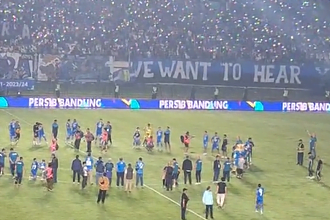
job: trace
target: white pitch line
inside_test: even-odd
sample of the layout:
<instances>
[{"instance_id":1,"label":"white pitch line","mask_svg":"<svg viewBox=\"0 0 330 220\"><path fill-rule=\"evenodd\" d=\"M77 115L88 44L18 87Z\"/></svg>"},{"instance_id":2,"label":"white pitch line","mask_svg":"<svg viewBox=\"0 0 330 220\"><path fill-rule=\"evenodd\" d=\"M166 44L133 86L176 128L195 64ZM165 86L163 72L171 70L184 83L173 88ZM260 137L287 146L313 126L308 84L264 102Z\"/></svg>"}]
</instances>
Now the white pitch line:
<instances>
[{"instance_id":1,"label":"white pitch line","mask_svg":"<svg viewBox=\"0 0 330 220\"><path fill-rule=\"evenodd\" d=\"M181 207L180 203L179 203L172 199L160 192L148 185L144 184L144 187L150 190L161 197L167 200L180 207ZM4 109L2 109L2 111L18 119L28 125L32 126L32 124L24 119L21 118L14 114L13 114L8 111ZM206 220L203 216L190 209L187 209L187 211L201 219ZM83 151L79 149L79 150L81 153L86 155L86 152ZM96 158L94 157L94 159L98 159Z\"/></svg>"}]
</instances>

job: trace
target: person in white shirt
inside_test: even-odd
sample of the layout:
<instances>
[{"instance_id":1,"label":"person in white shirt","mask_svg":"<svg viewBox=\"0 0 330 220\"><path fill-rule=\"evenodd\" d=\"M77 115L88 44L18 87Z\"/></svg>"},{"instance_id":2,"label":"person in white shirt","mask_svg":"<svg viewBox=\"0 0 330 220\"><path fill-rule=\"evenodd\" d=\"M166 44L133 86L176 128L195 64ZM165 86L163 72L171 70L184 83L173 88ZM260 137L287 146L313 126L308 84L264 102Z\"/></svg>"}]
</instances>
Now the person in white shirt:
<instances>
[{"instance_id":1,"label":"person in white shirt","mask_svg":"<svg viewBox=\"0 0 330 220\"><path fill-rule=\"evenodd\" d=\"M86 164L86 162L83 162L82 177L82 189L84 189L86 187L88 178L88 172L89 172L88 168Z\"/></svg>"},{"instance_id":2,"label":"person in white shirt","mask_svg":"<svg viewBox=\"0 0 330 220\"><path fill-rule=\"evenodd\" d=\"M214 202L213 198L213 194L211 190L211 188L212 187L208 186L205 191L203 195L203 199L202 200L203 203L206 207L205 213L205 217L207 220L210 214L211 219L213 219L213 202Z\"/></svg>"}]
</instances>

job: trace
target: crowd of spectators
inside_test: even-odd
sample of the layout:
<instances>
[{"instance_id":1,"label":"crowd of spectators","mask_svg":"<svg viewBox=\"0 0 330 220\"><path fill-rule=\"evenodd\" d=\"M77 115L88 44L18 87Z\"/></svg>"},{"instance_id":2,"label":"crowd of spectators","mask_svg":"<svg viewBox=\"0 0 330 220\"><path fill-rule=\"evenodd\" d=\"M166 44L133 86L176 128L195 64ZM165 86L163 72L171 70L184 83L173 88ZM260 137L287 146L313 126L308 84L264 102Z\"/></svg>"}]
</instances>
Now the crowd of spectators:
<instances>
[{"instance_id":1,"label":"crowd of spectators","mask_svg":"<svg viewBox=\"0 0 330 220\"><path fill-rule=\"evenodd\" d=\"M11 27L11 35L6 35L5 31L0 32L0 50L20 50L25 52L86 54L95 54L114 55L120 59L147 58L214 59L228 60L235 59L246 59L258 61L303 63L329 60L330 42L330 17L328 16L330 8L328 1L320 0L291 1L287 0L218 0L211 2L207 0L14 0L2 0L0 6L0 30L5 23ZM29 30L30 38L12 34L20 31L23 25L27 25Z\"/></svg>"}]
</instances>

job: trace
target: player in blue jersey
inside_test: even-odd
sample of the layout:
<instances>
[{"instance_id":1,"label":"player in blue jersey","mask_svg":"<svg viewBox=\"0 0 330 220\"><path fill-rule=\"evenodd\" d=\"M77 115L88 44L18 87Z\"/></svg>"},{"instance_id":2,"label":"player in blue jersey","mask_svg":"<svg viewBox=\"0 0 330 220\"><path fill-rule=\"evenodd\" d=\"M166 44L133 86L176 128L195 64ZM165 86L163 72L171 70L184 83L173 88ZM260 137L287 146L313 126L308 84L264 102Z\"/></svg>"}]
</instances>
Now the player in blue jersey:
<instances>
[{"instance_id":1,"label":"player in blue jersey","mask_svg":"<svg viewBox=\"0 0 330 220\"><path fill-rule=\"evenodd\" d=\"M205 131L203 137L203 154L206 155L207 155L207 151L209 140L209 136L207 131Z\"/></svg>"},{"instance_id":2,"label":"player in blue jersey","mask_svg":"<svg viewBox=\"0 0 330 220\"><path fill-rule=\"evenodd\" d=\"M45 173L46 169L46 163L44 159L39 163L38 167L41 172L40 175L42 181L45 180L46 180L46 171Z\"/></svg>"},{"instance_id":3,"label":"player in blue jersey","mask_svg":"<svg viewBox=\"0 0 330 220\"><path fill-rule=\"evenodd\" d=\"M263 206L264 198L263 200L264 196L264 188L260 185L262 184L258 184L258 186L256 190L256 210L254 211L259 212L261 213L259 214L263 214Z\"/></svg>"},{"instance_id":4,"label":"player in blue jersey","mask_svg":"<svg viewBox=\"0 0 330 220\"><path fill-rule=\"evenodd\" d=\"M248 144L250 145L245 146L244 151L245 149L245 153L246 163L247 168L248 170L251 164L251 159L252 145Z\"/></svg>"},{"instance_id":5,"label":"player in blue jersey","mask_svg":"<svg viewBox=\"0 0 330 220\"><path fill-rule=\"evenodd\" d=\"M254 143L251 137L249 137L245 144L245 148L247 145L250 149L249 150L250 164L252 164L252 157L253 153Z\"/></svg>"},{"instance_id":6,"label":"player in blue jersey","mask_svg":"<svg viewBox=\"0 0 330 220\"><path fill-rule=\"evenodd\" d=\"M216 151L218 155L220 153L219 151L220 137L219 137L217 132L216 131L214 135L211 139L212 145L212 152L213 154L215 150Z\"/></svg>"},{"instance_id":7,"label":"player in blue jersey","mask_svg":"<svg viewBox=\"0 0 330 220\"><path fill-rule=\"evenodd\" d=\"M72 142L74 138L74 134L77 132L79 125L76 119L73 119L73 121L71 125L72 131L71 136L71 140Z\"/></svg>"},{"instance_id":8,"label":"player in blue jersey","mask_svg":"<svg viewBox=\"0 0 330 220\"><path fill-rule=\"evenodd\" d=\"M161 127L158 127L158 130L156 131L157 141L157 145L158 151L162 151L163 145L162 141L163 135L163 130L162 132Z\"/></svg>"},{"instance_id":9,"label":"player in blue jersey","mask_svg":"<svg viewBox=\"0 0 330 220\"><path fill-rule=\"evenodd\" d=\"M72 135L73 135L72 130L71 124L71 120L69 118L66 123L66 143L68 144Z\"/></svg>"},{"instance_id":10,"label":"player in blue jersey","mask_svg":"<svg viewBox=\"0 0 330 220\"><path fill-rule=\"evenodd\" d=\"M164 132L164 146L166 151L171 152L170 136L171 133L169 125L166 130Z\"/></svg>"},{"instance_id":11,"label":"player in blue jersey","mask_svg":"<svg viewBox=\"0 0 330 220\"><path fill-rule=\"evenodd\" d=\"M10 122L8 127L9 131L9 136L11 145L14 145L16 141L15 139L16 135L16 122L13 118L11 121L12 122Z\"/></svg>"},{"instance_id":12,"label":"player in blue jersey","mask_svg":"<svg viewBox=\"0 0 330 220\"><path fill-rule=\"evenodd\" d=\"M47 143L47 139L44 131L44 127L43 127L42 123L39 123L38 136L38 140L40 145L43 138L46 143Z\"/></svg>"},{"instance_id":13,"label":"player in blue jersey","mask_svg":"<svg viewBox=\"0 0 330 220\"><path fill-rule=\"evenodd\" d=\"M173 187L177 187L178 185L178 180L180 172L180 168L178 163L176 159L174 157L172 163L173 170L172 177L172 181Z\"/></svg>"},{"instance_id":14,"label":"player in blue jersey","mask_svg":"<svg viewBox=\"0 0 330 220\"><path fill-rule=\"evenodd\" d=\"M30 180L34 180L34 182L37 178L38 167L39 165L36 158L34 158L32 162L31 167Z\"/></svg>"},{"instance_id":15,"label":"player in blue jersey","mask_svg":"<svg viewBox=\"0 0 330 220\"><path fill-rule=\"evenodd\" d=\"M99 145L101 148L101 139L103 130L104 124L102 119L100 119L96 124L96 133L95 144L96 146L98 141L99 141Z\"/></svg>"},{"instance_id":16,"label":"player in blue jersey","mask_svg":"<svg viewBox=\"0 0 330 220\"><path fill-rule=\"evenodd\" d=\"M20 157L18 161L17 159L16 166L16 173L15 182L14 182L17 187L19 187L21 185L23 178L24 170L24 166L23 157Z\"/></svg>"},{"instance_id":17,"label":"player in blue jersey","mask_svg":"<svg viewBox=\"0 0 330 220\"><path fill-rule=\"evenodd\" d=\"M88 153L88 154L85 160L86 166L87 168L88 178L90 185L93 185L92 179L92 175L94 174L92 174L94 163L93 156L92 158L91 153Z\"/></svg>"},{"instance_id":18,"label":"player in blue jersey","mask_svg":"<svg viewBox=\"0 0 330 220\"><path fill-rule=\"evenodd\" d=\"M317 141L316 134L314 133L311 134L307 129L307 133L310 137L310 142L309 140L310 146L309 153L310 151L313 158L313 161L316 157L316 145Z\"/></svg>"},{"instance_id":19,"label":"player in blue jersey","mask_svg":"<svg viewBox=\"0 0 330 220\"><path fill-rule=\"evenodd\" d=\"M0 175L1 177L4 173L5 162L5 158L7 157L6 153L5 148L3 148L0 153Z\"/></svg>"}]
</instances>

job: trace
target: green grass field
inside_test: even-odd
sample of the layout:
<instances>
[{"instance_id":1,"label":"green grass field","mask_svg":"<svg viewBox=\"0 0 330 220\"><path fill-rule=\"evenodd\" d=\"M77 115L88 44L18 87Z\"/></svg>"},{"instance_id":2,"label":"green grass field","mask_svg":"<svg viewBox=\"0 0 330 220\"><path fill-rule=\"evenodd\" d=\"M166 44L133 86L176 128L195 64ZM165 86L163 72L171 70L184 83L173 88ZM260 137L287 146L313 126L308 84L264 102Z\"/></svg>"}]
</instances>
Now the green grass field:
<instances>
[{"instance_id":1,"label":"green grass field","mask_svg":"<svg viewBox=\"0 0 330 220\"><path fill-rule=\"evenodd\" d=\"M215 210L214 219L231 220L245 219L250 220L259 219L276 220L297 219L301 220L316 219L329 219L329 210L330 204L328 198L330 187L329 166L325 164L323 172L324 177L321 182L306 179L308 169L296 166L296 141L302 137L307 147L309 138L306 133L306 129L316 133L318 138L317 152L326 163L330 155L328 143L329 135L328 127L330 118L327 114L302 114L222 112L200 111L160 111L74 110L28 109L0 109L0 120L2 135L0 141L2 147L10 148L7 133L7 125L12 118L19 120L22 126L22 138L15 150L24 157L26 174L23 184L19 189L15 188L10 176L4 176L0 178L1 219L11 219L19 217L25 220L42 219L99 220L107 218L118 220L137 219L150 220L180 219L180 211L178 204L183 184L172 192L165 192L161 186L161 171L166 163L175 156L181 165L184 155L179 139L180 134L188 130L197 137L192 140L191 158L193 158L202 153L202 135L205 130L228 134L231 146L238 134L244 140L251 136L257 145L254 151L253 166L247 172L243 180L233 178L228 187L229 193L224 210ZM105 205L96 205L97 187L89 185L87 191L81 191L79 185L72 185L70 167L75 154L70 147L65 147L64 141L65 123L68 118L76 118L82 127L94 129L96 121L100 118L112 121L114 146L103 158L112 157L115 163L120 156L127 162L133 163L141 156L145 162L145 181L146 185L144 189L134 189L133 194L126 194L122 188L111 188ZM32 158L36 157L40 160L50 158L49 147L45 145L41 148L35 149L31 147L32 123L39 121L43 123L47 134L50 135L51 122L56 118L60 124L60 148L58 154L60 166L58 177L60 182L56 185L53 192L47 192L40 182L32 183L27 180ZM172 132L173 154L155 152L149 154L144 150L132 150L131 145L131 136L136 126L144 127L150 121L154 129L159 126L171 126ZM190 199L188 220L196 220L203 219L203 206L201 202L202 193L212 178L212 168L213 156L203 156L202 185L187 186ZM255 196L255 188L259 182L265 187L265 212L263 216L254 212ZM93 156L97 157L101 155L98 149L94 147ZM86 147L82 142L82 151ZM86 156L81 152L81 158Z\"/></svg>"}]
</instances>

